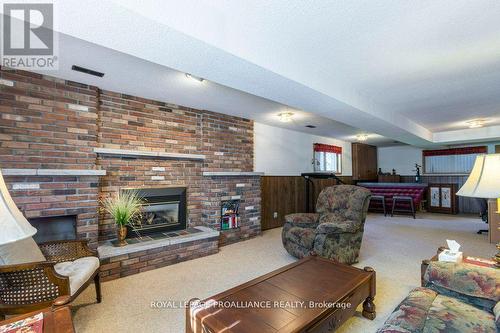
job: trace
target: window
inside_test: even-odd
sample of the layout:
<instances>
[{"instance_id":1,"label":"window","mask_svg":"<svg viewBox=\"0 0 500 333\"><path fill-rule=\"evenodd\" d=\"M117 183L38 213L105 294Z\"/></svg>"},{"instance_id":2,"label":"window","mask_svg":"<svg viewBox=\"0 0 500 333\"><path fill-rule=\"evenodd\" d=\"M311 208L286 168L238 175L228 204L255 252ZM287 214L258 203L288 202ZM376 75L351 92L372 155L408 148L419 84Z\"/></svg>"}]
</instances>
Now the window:
<instances>
[{"instance_id":1,"label":"window","mask_svg":"<svg viewBox=\"0 0 500 333\"><path fill-rule=\"evenodd\" d=\"M466 174L471 171L477 155L487 153L487 146L479 146L477 147L455 148L451 149L435 150L423 150L424 168L424 173L430 174L434 173L435 174Z\"/></svg>"},{"instance_id":2,"label":"window","mask_svg":"<svg viewBox=\"0 0 500 333\"><path fill-rule=\"evenodd\" d=\"M341 173L342 149L343 148L331 145L316 143L313 145L314 155L313 163L314 165L314 171L325 172L330 172Z\"/></svg>"}]
</instances>

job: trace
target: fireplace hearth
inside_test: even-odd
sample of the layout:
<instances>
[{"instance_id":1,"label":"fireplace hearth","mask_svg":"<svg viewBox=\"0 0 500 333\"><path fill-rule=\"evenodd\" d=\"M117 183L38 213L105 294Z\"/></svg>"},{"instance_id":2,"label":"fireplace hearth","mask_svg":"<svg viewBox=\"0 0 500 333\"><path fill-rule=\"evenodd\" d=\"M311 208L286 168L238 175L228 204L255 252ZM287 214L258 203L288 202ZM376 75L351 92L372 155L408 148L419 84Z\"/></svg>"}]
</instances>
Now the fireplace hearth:
<instances>
[{"instance_id":1,"label":"fireplace hearth","mask_svg":"<svg viewBox=\"0 0 500 333\"><path fill-rule=\"evenodd\" d=\"M170 232L186 229L186 187L168 187L166 188L153 188L125 189L121 191L135 191L144 201L142 214L128 227L128 237L133 237L147 235L155 233Z\"/></svg>"}]
</instances>

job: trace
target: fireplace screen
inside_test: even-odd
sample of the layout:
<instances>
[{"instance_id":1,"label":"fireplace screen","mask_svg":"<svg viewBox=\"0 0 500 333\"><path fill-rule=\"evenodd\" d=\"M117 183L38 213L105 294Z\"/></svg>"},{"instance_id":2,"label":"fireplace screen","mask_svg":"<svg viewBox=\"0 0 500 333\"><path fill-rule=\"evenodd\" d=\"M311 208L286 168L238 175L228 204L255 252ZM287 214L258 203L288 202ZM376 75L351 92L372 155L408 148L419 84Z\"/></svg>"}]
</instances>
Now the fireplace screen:
<instances>
[{"instance_id":1,"label":"fireplace screen","mask_svg":"<svg viewBox=\"0 0 500 333\"><path fill-rule=\"evenodd\" d=\"M146 204L144 208L142 216L136 222L137 224L142 225L142 228L154 228L157 226L174 225L179 223L179 201L174 201L176 202L171 202Z\"/></svg>"},{"instance_id":2,"label":"fireplace screen","mask_svg":"<svg viewBox=\"0 0 500 333\"><path fill-rule=\"evenodd\" d=\"M144 201L142 213L129 227L129 237L140 236L146 234L168 232L182 230L186 229L186 188L150 188L130 190L123 191L135 191Z\"/></svg>"},{"instance_id":3,"label":"fireplace screen","mask_svg":"<svg viewBox=\"0 0 500 333\"><path fill-rule=\"evenodd\" d=\"M76 215L71 215L67 216L63 216L47 217L35 218L29 219L29 223L37 229L37 233L33 237L37 243L41 243L51 241L68 240L72 240L76 239L76 222L77 218Z\"/></svg>"}]
</instances>

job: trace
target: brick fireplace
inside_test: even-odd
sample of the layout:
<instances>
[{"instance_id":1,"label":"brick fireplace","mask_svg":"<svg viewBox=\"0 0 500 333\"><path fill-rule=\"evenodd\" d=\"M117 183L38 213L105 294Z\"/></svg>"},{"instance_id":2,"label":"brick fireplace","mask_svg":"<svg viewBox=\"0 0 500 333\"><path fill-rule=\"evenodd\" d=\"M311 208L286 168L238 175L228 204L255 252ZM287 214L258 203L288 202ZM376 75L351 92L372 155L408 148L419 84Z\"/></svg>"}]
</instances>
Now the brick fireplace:
<instances>
[{"instance_id":1,"label":"brick fireplace","mask_svg":"<svg viewBox=\"0 0 500 333\"><path fill-rule=\"evenodd\" d=\"M226 198L237 196L240 201L240 227L222 231L219 244L223 245L260 234L260 176L253 172L253 124L251 120L215 113L103 90L91 86L33 73L0 68L0 165L14 200L28 218L47 217L76 216L76 238L90 238L93 248L115 237L115 227L111 218L99 209L99 199L129 188L186 188L186 228L201 226L220 231L220 205Z\"/></svg>"}]
</instances>

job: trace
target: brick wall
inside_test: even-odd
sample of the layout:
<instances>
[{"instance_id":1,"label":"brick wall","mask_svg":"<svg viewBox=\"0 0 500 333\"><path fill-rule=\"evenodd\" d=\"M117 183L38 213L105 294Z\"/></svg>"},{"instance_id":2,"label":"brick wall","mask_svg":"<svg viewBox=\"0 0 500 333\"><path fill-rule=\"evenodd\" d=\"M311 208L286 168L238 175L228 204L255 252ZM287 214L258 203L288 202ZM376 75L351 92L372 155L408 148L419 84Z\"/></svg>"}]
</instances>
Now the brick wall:
<instances>
[{"instance_id":1,"label":"brick wall","mask_svg":"<svg viewBox=\"0 0 500 333\"><path fill-rule=\"evenodd\" d=\"M3 82L0 86L0 146L1 168L38 168L56 169L60 168L77 169L94 168L96 157L92 149L97 146L97 88L73 82L23 71L8 71L0 68L0 78Z\"/></svg>"},{"instance_id":2,"label":"brick wall","mask_svg":"<svg viewBox=\"0 0 500 333\"><path fill-rule=\"evenodd\" d=\"M9 192L20 209L28 219L32 218L43 217L76 215L76 226L77 238L82 239L89 239L91 248L97 248L98 222L98 184L99 180L97 176L6 176L5 180L9 188Z\"/></svg>"},{"instance_id":3,"label":"brick wall","mask_svg":"<svg viewBox=\"0 0 500 333\"><path fill-rule=\"evenodd\" d=\"M204 186L206 190L203 195L204 196L202 212L202 224L214 228L218 228L220 213L220 201L236 196L240 198L240 229L221 231L221 245L225 245L260 234L261 230L260 217L260 200L261 196L260 189L260 177L252 177L205 177Z\"/></svg>"},{"instance_id":4,"label":"brick wall","mask_svg":"<svg viewBox=\"0 0 500 333\"><path fill-rule=\"evenodd\" d=\"M201 257L217 253L219 246L219 241L216 236L205 240L198 240L180 244L168 245L151 249L113 257L109 258L101 259L100 276L103 282L150 270Z\"/></svg>"},{"instance_id":5,"label":"brick wall","mask_svg":"<svg viewBox=\"0 0 500 333\"><path fill-rule=\"evenodd\" d=\"M87 223L89 235L95 239L97 218L87 219L88 214L97 214L97 195L102 197L111 195L122 188L178 186L187 186L188 214L189 226L204 225L219 229L220 199L228 195L242 195L241 229L223 233L227 243L254 236L260 233L260 181L258 177L202 177L202 171L253 171L253 122L245 119L102 90L94 87L28 72L0 69L0 168L104 169L108 174L89 183L87 179L71 178L66 184L58 179L20 179L8 178L7 183L34 181L47 186L82 187L48 206L45 201L55 193L23 191L14 193L14 199L26 213L32 216L43 216L51 212L64 213L60 205L93 210L83 213L82 223ZM157 159L101 156L92 152L95 147L198 154L207 155L204 161L161 160ZM114 222L102 213L99 217L99 241L115 237ZM39 200L28 207L24 201ZM72 200L80 196L81 200Z\"/></svg>"},{"instance_id":6,"label":"brick wall","mask_svg":"<svg viewBox=\"0 0 500 333\"><path fill-rule=\"evenodd\" d=\"M134 159L99 156L97 163L100 168L107 170L107 175L102 178L101 196L111 195L121 188L176 186L187 187L188 219L188 226L204 225L219 229L220 207L221 197L237 192L260 212L260 186L258 179L246 181L245 186L237 190L234 183L243 181L237 178L215 177L202 177L202 171L253 171L253 123L249 120L175 105L102 90L100 94L99 121L99 146L105 148L130 149L136 150L201 154L206 156L205 161L187 161L138 158ZM254 224L258 224L260 233L260 222L254 211L243 211L241 220L244 227L232 233L235 239L251 237L257 235ZM100 239L114 238L115 228L112 219L105 215L101 217Z\"/></svg>"},{"instance_id":7,"label":"brick wall","mask_svg":"<svg viewBox=\"0 0 500 333\"><path fill-rule=\"evenodd\" d=\"M94 169L96 158L93 148L97 146L97 88L24 71L8 71L0 69L0 168L53 169ZM73 215L77 216L77 237L90 239L92 248L97 246L98 221L97 209L98 187L98 177L24 176L10 176L5 179L13 198L27 218Z\"/></svg>"}]
</instances>

